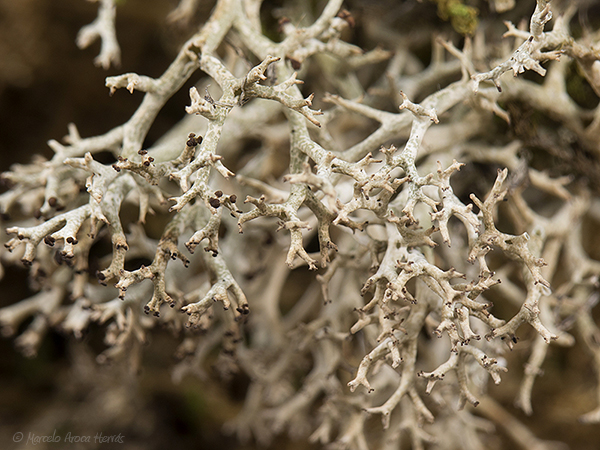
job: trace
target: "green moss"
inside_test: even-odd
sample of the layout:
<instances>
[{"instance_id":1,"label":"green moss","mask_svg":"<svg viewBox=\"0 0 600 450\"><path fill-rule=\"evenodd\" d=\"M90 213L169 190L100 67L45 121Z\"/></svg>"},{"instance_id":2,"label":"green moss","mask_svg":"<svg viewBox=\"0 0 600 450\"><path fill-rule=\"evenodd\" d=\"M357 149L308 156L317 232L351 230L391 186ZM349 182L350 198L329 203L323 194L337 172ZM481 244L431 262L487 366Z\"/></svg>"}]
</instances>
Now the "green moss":
<instances>
[{"instance_id":1,"label":"green moss","mask_svg":"<svg viewBox=\"0 0 600 450\"><path fill-rule=\"evenodd\" d=\"M574 62L570 65L566 75L566 90L570 97L581 107L587 109L594 109L598 104L598 98L586 79L580 67Z\"/></svg>"},{"instance_id":2,"label":"green moss","mask_svg":"<svg viewBox=\"0 0 600 450\"><path fill-rule=\"evenodd\" d=\"M183 395L184 407L187 413L183 416L186 417L195 418L200 421L204 420L208 417L210 409L205 398L199 389L184 389ZM193 426L197 426L199 424L190 424Z\"/></svg>"},{"instance_id":3,"label":"green moss","mask_svg":"<svg viewBox=\"0 0 600 450\"><path fill-rule=\"evenodd\" d=\"M473 35L479 23L478 18L479 12L477 8L466 5L460 0L433 0L438 6L438 14L441 19L445 20L449 20L453 28L459 33L463 35Z\"/></svg>"}]
</instances>

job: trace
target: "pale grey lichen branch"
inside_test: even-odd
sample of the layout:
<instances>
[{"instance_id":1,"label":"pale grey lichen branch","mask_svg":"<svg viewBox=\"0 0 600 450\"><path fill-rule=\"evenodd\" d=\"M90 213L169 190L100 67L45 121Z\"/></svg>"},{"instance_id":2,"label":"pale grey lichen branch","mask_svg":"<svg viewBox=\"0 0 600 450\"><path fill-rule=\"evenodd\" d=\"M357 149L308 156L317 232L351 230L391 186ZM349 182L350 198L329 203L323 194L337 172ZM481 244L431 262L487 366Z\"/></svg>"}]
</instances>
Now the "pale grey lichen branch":
<instances>
[{"instance_id":1,"label":"pale grey lichen branch","mask_svg":"<svg viewBox=\"0 0 600 450\"><path fill-rule=\"evenodd\" d=\"M2 176L9 189L0 196L0 219L8 225L0 260L2 267L22 260L28 267L32 287L41 293L0 310L2 332L14 335L29 317L34 319L16 343L32 356L51 327L81 338L93 322L104 329L107 348L96 360L139 369L143 348L159 323L181 337L174 380L190 374L227 380L240 370L248 380L244 403L228 430L266 444L283 432L325 445L362 450L380 443L386 448L401 448L407 435L414 447L463 448L458 428L472 439L474 448L486 448L492 423L511 422L510 437L518 442L540 442L493 402L487 384L520 372L503 352L518 345L532 351L519 392L519 405L530 414L536 393L534 382L551 356L546 345L577 345L582 338L586 354L598 368L598 330L592 315L600 269L587 240L600 215L593 175L597 164L600 109L575 102L568 80L587 80L598 93L594 69L598 56L593 42L573 38L569 29L576 6L552 20L552 31L545 31L553 14L549 1L537 0L528 31L507 25L515 43L496 47L494 30L483 25L459 50L449 29L444 41L427 23L419 30L390 29L394 19L340 10L342 0L328 0L311 24L315 9L304 1L282 11L279 30L262 21L271 8L259 0L219 0L200 30L184 43L167 70L157 79L131 72L105 80L111 94L122 88L144 92L140 105L127 122L99 136L83 138L72 123L64 142L48 141L54 157L16 166ZM161 108L196 72L200 78L189 90L189 103L179 108L188 115L148 149L141 148ZM183 0L169 18L180 23L191 20L200 3ZM360 33L388 48L363 52ZM490 81L499 88L501 75L509 70L517 77L502 82L502 91L480 84ZM522 78L525 69L546 77L540 85ZM596 423L600 418L596 407L581 420ZM371 428L370 415L381 415L384 427ZM526 322L538 332L533 339L521 331ZM568 57L578 62L583 74L570 70ZM423 65L424 48L431 49L431 60ZM499 12L512 3L491 2ZM473 415L475 405L490 422ZM328 105L324 115L317 108L322 99ZM102 163L105 150L115 159ZM94 268L101 285L92 283ZM415 3L415 10L433 5Z\"/></svg>"},{"instance_id":2,"label":"pale grey lichen branch","mask_svg":"<svg viewBox=\"0 0 600 450\"><path fill-rule=\"evenodd\" d=\"M556 60L563 54L563 50L555 50L544 52L540 50L548 44L545 42L551 39L545 38L544 29L546 23L550 21L552 17L550 9L550 1L544 0L538 0L530 23L530 35L514 52L509 59L498 65L488 72L475 74L471 76L474 83L474 91L477 92L481 82L489 80L493 82L499 92L502 90L500 84L499 77L507 71L512 70L515 77L527 70L532 70L543 76L545 75L546 71L540 64L540 62L551 60ZM558 47L559 43L552 43L554 47Z\"/></svg>"},{"instance_id":3,"label":"pale grey lichen branch","mask_svg":"<svg viewBox=\"0 0 600 450\"><path fill-rule=\"evenodd\" d=\"M101 48L100 53L94 60L95 65L100 66L106 70L112 65L116 66L120 66L121 62L121 51L117 40L115 27L116 13L116 0L90 0L100 3L98 9L98 16L92 23L81 28L77 36L76 44L79 48L84 49L88 47L99 38L101 42Z\"/></svg>"}]
</instances>

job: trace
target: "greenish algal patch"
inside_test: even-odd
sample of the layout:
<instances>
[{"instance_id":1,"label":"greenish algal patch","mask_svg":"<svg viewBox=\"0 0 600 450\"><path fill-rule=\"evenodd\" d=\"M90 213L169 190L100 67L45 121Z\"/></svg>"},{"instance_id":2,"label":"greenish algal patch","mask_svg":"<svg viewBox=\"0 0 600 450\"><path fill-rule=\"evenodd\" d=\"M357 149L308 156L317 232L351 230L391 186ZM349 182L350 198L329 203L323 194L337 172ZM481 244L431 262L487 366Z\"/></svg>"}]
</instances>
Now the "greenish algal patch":
<instances>
[{"instance_id":1,"label":"greenish algal patch","mask_svg":"<svg viewBox=\"0 0 600 450\"><path fill-rule=\"evenodd\" d=\"M438 6L438 14L440 18L447 21L449 20L454 30L463 35L473 35L479 23L478 18L479 12L477 8L466 5L460 0L433 0Z\"/></svg>"}]
</instances>

